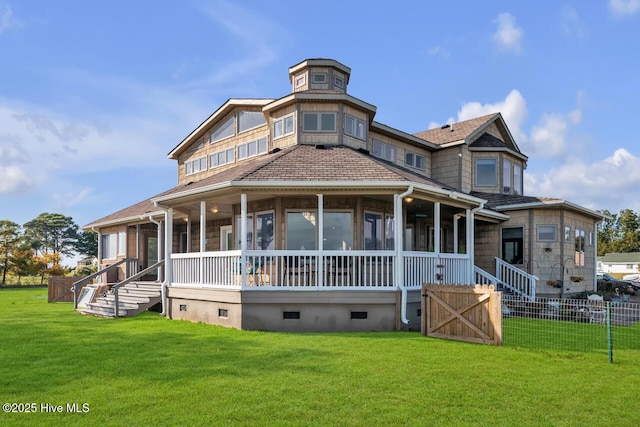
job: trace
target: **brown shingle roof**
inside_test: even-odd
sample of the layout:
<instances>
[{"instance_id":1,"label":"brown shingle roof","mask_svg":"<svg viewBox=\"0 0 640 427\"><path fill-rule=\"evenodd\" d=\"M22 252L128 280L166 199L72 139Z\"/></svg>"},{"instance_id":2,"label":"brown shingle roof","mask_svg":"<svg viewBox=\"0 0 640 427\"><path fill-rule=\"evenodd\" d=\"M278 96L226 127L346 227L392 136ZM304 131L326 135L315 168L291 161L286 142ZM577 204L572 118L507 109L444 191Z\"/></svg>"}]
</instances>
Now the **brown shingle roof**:
<instances>
[{"instance_id":1,"label":"brown shingle roof","mask_svg":"<svg viewBox=\"0 0 640 427\"><path fill-rule=\"evenodd\" d=\"M494 148L507 147L507 144L501 140L487 133L484 133L469 146L471 147L487 147Z\"/></svg>"},{"instance_id":2,"label":"brown shingle roof","mask_svg":"<svg viewBox=\"0 0 640 427\"><path fill-rule=\"evenodd\" d=\"M451 126L437 128L415 133L414 136L421 138L438 145L444 144L465 139L480 127L498 115L500 113L493 113L491 114L464 121L455 123Z\"/></svg>"},{"instance_id":3,"label":"brown shingle roof","mask_svg":"<svg viewBox=\"0 0 640 427\"><path fill-rule=\"evenodd\" d=\"M89 228L98 224L138 217L158 210L151 201L160 197L171 195L177 195L182 192L232 181L244 182L274 181L278 182L297 181L335 182L339 181L366 182L376 181L403 182L408 181L442 189L455 190L452 188L408 169L402 168L364 153L345 146L326 146L323 150L313 146L297 145L277 152L257 157L244 163L203 179L177 186L162 193L88 224L83 228Z\"/></svg>"},{"instance_id":4,"label":"brown shingle roof","mask_svg":"<svg viewBox=\"0 0 640 427\"><path fill-rule=\"evenodd\" d=\"M486 207L493 209L502 206L536 203L563 202L563 199L540 197L528 196L520 195L500 194L480 192L473 191L470 195L487 200Z\"/></svg>"}]
</instances>

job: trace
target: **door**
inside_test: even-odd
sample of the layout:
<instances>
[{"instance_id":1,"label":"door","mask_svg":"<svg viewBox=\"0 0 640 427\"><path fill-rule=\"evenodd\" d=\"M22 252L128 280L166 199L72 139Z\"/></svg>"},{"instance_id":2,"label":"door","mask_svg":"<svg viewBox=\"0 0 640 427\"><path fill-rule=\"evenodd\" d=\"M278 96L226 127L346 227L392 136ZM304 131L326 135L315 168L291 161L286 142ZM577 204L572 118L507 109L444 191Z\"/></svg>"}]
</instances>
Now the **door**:
<instances>
[{"instance_id":1,"label":"door","mask_svg":"<svg viewBox=\"0 0 640 427\"><path fill-rule=\"evenodd\" d=\"M220 226L220 250L225 251L232 250L233 246L233 242L232 225Z\"/></svg>"}]
</instances>

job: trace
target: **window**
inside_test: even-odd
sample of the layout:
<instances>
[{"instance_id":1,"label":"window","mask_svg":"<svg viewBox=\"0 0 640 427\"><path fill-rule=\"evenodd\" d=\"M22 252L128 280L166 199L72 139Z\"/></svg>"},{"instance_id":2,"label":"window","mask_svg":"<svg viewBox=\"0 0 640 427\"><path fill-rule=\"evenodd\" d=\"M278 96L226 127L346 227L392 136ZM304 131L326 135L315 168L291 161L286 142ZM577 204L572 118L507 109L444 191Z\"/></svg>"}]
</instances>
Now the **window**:
<instances>
[{"instance_id":1,"label":"window","mask_svg":"<svg viewBox=\"0 0 640 427\"><path fill-rule=\"evenodd\" d=\"M238 113L238 132L243 132L265 124L266 122L263 112L252 112L242 111Z\"/></svg>"},{"instance_id":2,"label":"window","mask_svg":"<svg viewBox=\"0 0 640 427\"><path fill-rule=\"evenodd\" d=\"M358 138L362 140L366 140L365 129L365 122L352 116L345 114L345 134Z\"/></svg>"},{"instance_id":3,"label":"window","mask_svg":"<svg viewBox=\"0 0 640 427\"><path fill-rule=\"evenodd\" d=\"M508 228L502 228L501 232L502 242L502 259L511 264L522 264L524 257L523 249L524 247L524 240L523 238L524 232L522 227L512 227Z\"/></svg>"},{"instance_id":4,"label":"window","mask_svg":"<svg viewBox=\"0 0 640 427\"><path fill-rule=\"evenodd\" d=\"M323 73L315 73L317 74L313 74L313 83L317 83L321 84L326 83L326 81L327 75Z\"/></svg>"},{"instance_id":5,"label":"window","mask_svg":"<svg viewBox=\"0 0 640 427\"><path fill-rule=\"evenodd\" d=\"M256 250L274 250L274 212L268 212L266 213L261 213L256 215Z\"/></svg>"},{"instance_id":6,"label":"window","mask_svg":"<svg viewBox=\"0 0 640 427\"><path fill-rule=\"evenodd\" d=\"M594 244L594 234L593 232L589 232L589 238L588 242L589 246L593 246Z\"/></svg>"},{"instance_id":7,"label":"window","mask_svg":"<svg viewBox=\"0 0 640 427\"><path fill-rule=\"evenodd\" d=\"M585 266L585 253L586 233L584 229L575 228L575 266Z\"/></svg>"},{"instance_id":8,"label":"window","mask_svg":"<svg viewBox=\"0 0 640 427\"><path fill-rule=\"evenodd\" d=\"M102 259L116 259L117 241L117 233L110 233L108 234L103 234L101 238L102 244L101 251Z\"/></svg>"},{"instance_id":9,"label":"window","mask_svg":"<svg viewBox=\"0 0 640 427\"><path fill-rule=\"evenodd\" d=\"M394 232L394 224L393 215L385 215L384 218L382 213L365 213L364 220L364 242L365 250L381 250L385 249L390 250L394 249L394 243L395 239Z\"/></svg>"},{"instance_id":10,"label":"window","mask_svg":"<svg viewBox=\"0 0 640 427\"><path fill-rule=\"evenodd\" d=\"M556 232L556 225L537 225L537 241L557 241Z\"/></svg>"},{"instance_id":11,"label":"window","mask_svg":"<svg viewBox=\"0 0 640 427\"><path fill-rule=\"evenodd\" d=\"M503 193L507 194L511 194L512 190L512 175L511 177L512 169L512 162L507 159L503 159Z\"/></svg>"},{"instance_id":12,"label":"window","mask_svg":"<svg viewBox=\"0 0 640 427\"><path fill-rule=\"evenodd\" d=\"M496 159L481 158L476 160L476 186L497 186L496 173Z\"/></svg>"},{"instance_id":13,"label":"window","mask_svg":"<svg viewBox=\"0 0 640 427\"><path fill-rule=\"evenodd\" d=\"M218 141L229 137L235 135L235 122L234 117L231 117L223 123L216 129L210 134L210 144Z\"/></svg>"},{"instance_id":14,"label":"window","mask_svg":"<svg viewBox=\"0 0 640 427\"><path fill-rule=\"evenodd\" d=\"M238 160L253 156L267 152L267 138L262 138L255 141L251 141L247 143L238 145Z\"/></svg>"},{"instance_id":15,"label":"window","mask_svg":"<svg viewBox=\"0 0 640 427\"><path fill-rule=\"evenodd\" d=\"M303 131L308 132L336 132L336 113L303 113Z\"/></svg>"},{"instance_id":16,"label":"window","mask_svg":"<svg viewBox=\"0 0 640 427\"><path fill-rule=\"evenodd\" d=\"M564 237L565 242L570 242L571 233L571 229L569 226L565 226Z\"/></svg>"},{"instance_id":17,"label":"window","mask_svg":"<svg viewBox=\"0 0 640 427\"><path fill-rule=\"evenodd\" d=\"M233 163L235 160L235 155L234 148L230 148L225 150L211 154L210 157L210 167L213 168L226 164Z\"/></svg>"},{"instance_id":18,"label":"window","mask_svg":"<svg viewBox=\"0 0 640 427\"><path fill-rule=\"evenodd\" d=\"M425 160L423 156L407 151L405 155L405 164L408 166L423 170L424 168Z\"/></svg>"},{"instance_id":19,"label":"window","mask_svg":"<svg viewBox=\"0 0 640 427\"><path fill-rule=\"evenodd\" d=\"M312 250L316 249L316 212L308 211L303 211L301 212L287 212L286 223L286 249L291 250L303 250L308 249Z\"/></svg>"},{"instance_id":20,"label":"window","mask_svg":"<svg viewBox=\"0 0 640 427\"><path fill-rule=\"evenodd\" d=\"M391 145L383 143L377 140L373 140L373 156L386 160L393 162L395 162L396 156L395 147Z\"/></svg>"},{"instance_id":21,"label":"window","mask_svg":"<svg viewBox=\"0 0 640 427\"><path fill-rule=\"evenodd\" d=\"M303 75L298 77L297 77L295 81L296 81L296 87L299 87L304 85L306 81L305 75Z\"/></svg>"},{"instance_id":22,"label":"window","mask_svg":"<svg viewBox=\"0 0 640 427\"><path fill-rule=\"evenodd\" d=\"M247 237L246 242L248 251L253 249L253 215L246 215L246 221ZM240 228L241 222L241 216L236 216L236 231L237 237L236 242L237 246L236 249L239 250L241 249L241 237L242 233Z\"/></svg>"},{"instance_id":23,"label":"window","mask_svg":"<svg viewBox=\"0 0 640 427\"><path fill-rule=\"evenodd\" d=\"M282 137L294 133L294 118L293 114L286 116L273 122L273 128L274 138Z\"/></svg>"},{"instance_id":24,"label":"window","mask_svg":"<svg viewBox=\"0 0 640 427\"><path fill-rule=\"evenodd\" d=\"M122 231L118 232L118 255L125 255L126 253L126 231Z\"/></svg>"},{"instance_id":25,"label":"window","mask_svg":"<svg viewBox=\"0 0 640 427\"><path fill-rule=\"evenodd\" d=\"M353 229L352 212L324 212L323 225L323 238L324 236L323 248L327 250L351 250L353 247Z\"/></svg>"},{"instance_id":26,"label":"window","mask_svg":"<svg viewBox=\"0 0 640 427\"><path fill-rule=\"evenodd\" d=\"M514 164L514 194L521 195L523 194L523 188L522 169L521 165L517 164Z\"/></svg>"},{"instance_id":27,"label":"window","mask_svg":"<svg viewBox=\"0 0 640 427\"><path fill-rule=\"evenodd\" d=\"M344 81L342 78L335 76L334 79L334 86L340 88L344 88Z\"/></svg>"},{"instance_id":28,"label":"window","mask_svg":"<svg viewBox=\"0 0 640 427\"><path fill-rule=\"evenodd\" d=\"M196 159L185 162L185 174L188 175L199 172L204 171L207 169L206 157Z\"/></svg>"}]
</instances>

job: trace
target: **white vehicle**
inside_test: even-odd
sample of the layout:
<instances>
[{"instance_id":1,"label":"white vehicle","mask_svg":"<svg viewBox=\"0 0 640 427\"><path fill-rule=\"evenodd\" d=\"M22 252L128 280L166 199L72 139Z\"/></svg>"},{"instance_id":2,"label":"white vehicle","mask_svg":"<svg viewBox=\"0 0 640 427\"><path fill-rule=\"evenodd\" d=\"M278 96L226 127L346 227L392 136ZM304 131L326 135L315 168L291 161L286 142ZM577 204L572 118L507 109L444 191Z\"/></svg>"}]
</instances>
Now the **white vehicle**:
<instances>
[{"instance_id":1,"label":"white vehicle","mask_svg":"<svg viewBox=\"0 0 640 427\"><path fill-rule=\"evenodd\" d=\"M628 274L630 275L625 275L623 278L623 280L631 281L640 282L640 274Z\"/></svg>"}]
</instances>

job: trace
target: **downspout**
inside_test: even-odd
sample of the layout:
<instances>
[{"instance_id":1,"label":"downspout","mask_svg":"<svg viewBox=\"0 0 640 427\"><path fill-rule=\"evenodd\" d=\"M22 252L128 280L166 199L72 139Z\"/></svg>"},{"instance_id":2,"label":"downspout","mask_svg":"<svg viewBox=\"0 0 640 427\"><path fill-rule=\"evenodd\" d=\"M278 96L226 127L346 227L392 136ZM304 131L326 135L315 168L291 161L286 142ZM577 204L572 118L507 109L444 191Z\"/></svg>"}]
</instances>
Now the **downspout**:
<instances>
[{"instance_id":1,"label":"downspout","mask_svg":"<svg viewBox=\"0 0 640 427\"><path fill-rule=\"evenodd\" d=\"M399 264L403 261L401 253L403 249L402 246L403 225L402 210L402 204L403 198L413 193L414 189L413 185L410 185L406 191L398 195L394 195L395 199L395 212L394 212L396 224L395 228L396 236L396 257L397 261L395 264L396 273L395 275L397 283L401 290L401 322L406 325L410 323L407 317L407 290L404 283L404 266Z\"/></svg>"},{"instance_id":2,"label":"downspout","mask_svg":"<svg viewBox=\"0 0 640 427\"><path fill-rule=\"evenodd\" d=\"M470 210L470 215L468 236L469 236L468 253L470 261L470 278L473 283L474 279L475 255L475 214L484 208L486 202L482 202L479 206Z\"/></svg>"}]
</instances>

